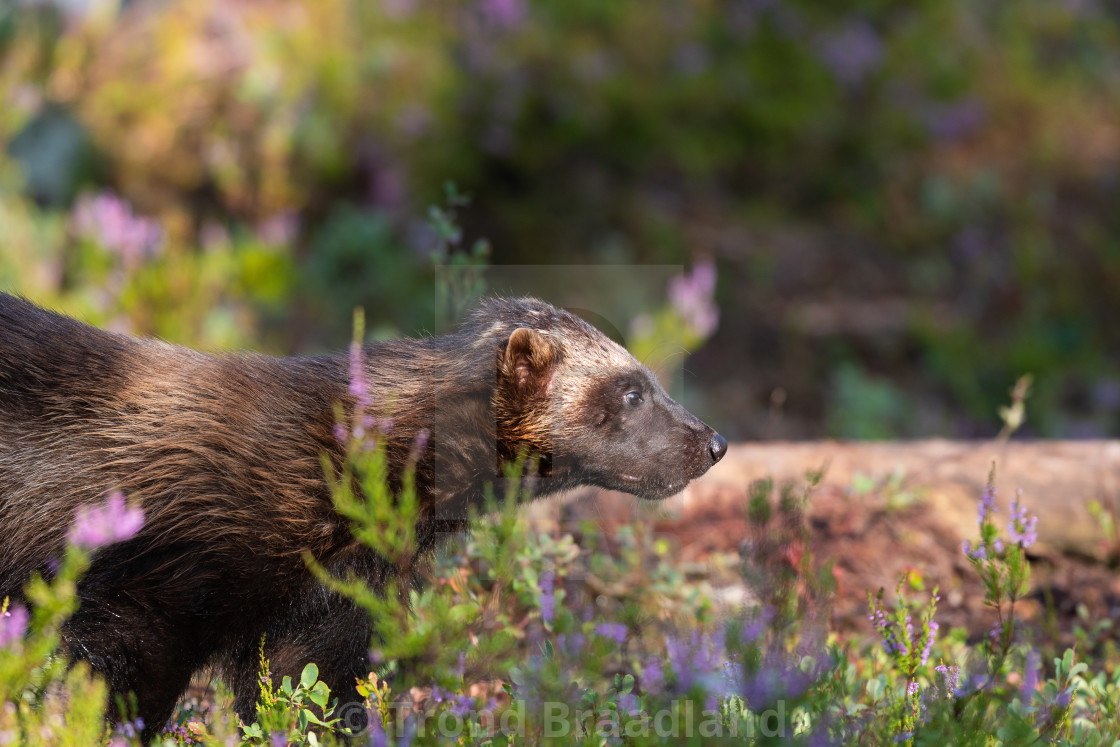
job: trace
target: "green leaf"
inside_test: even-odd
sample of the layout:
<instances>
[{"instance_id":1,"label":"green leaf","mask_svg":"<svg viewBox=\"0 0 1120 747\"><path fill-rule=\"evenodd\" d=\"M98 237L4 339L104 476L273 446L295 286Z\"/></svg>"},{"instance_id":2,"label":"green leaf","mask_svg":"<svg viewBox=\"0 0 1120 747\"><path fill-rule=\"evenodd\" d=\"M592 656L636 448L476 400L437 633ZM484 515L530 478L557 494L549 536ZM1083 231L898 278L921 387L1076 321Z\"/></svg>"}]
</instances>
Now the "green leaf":
<instances>
[{"instance_id":1,"label":"green leaf","mask_svg":"<svg viewBox=\"0 0 1120 747\"><path fill-rule=\"evenodd\" d=\"M861 472L857 472L852 479L852 489L856 494L861 495L872 492L875 488L876 483L872 477Z\"/></svg>"},{"instance_id":2,"label":"green leaf","mask_svg":"<svg viewBox=\"0 0 1120 747\"><path fill-rule=\"evenodd\" d=\"M317 665L313 663L309 663L304 669L301 675L301 683L304 688L310 688L318 680L318 670Z\"/></svg>"}]
</instances>

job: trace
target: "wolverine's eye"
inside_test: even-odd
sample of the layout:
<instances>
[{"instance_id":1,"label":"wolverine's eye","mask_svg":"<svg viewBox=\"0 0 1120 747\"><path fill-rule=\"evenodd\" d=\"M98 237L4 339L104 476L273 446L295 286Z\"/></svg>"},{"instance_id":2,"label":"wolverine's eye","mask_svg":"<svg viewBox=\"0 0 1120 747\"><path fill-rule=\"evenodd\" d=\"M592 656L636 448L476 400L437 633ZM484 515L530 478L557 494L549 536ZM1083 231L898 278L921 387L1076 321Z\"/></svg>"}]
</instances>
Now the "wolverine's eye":
<instances>
[{"instance_id":1,"label":"wolverine's eye","mask_svg":"<svg viewBox=\"0 0 1120 747\"><path fill-rule=\"evenodd\" d=\"M632 391L624 395L624 399L627 404L631 406L636 406L642 403L643 401L641 394L637 392Z\"/></svg>"}]
</instances>

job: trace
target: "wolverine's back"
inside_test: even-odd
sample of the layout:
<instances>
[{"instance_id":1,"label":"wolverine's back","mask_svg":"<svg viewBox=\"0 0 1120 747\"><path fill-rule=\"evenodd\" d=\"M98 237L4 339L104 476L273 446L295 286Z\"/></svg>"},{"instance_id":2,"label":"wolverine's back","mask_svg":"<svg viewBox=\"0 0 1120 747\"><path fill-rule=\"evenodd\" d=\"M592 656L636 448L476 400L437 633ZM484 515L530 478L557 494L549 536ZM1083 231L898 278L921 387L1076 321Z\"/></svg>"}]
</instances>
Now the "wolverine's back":
<instances>
[{"instance_id":1,"label":"wolverine's back","mask_svg":"<svg viewBox=\"0 0 1120 747\"><path fill-rule=\"evenodd\" d=\"M0 533L4 547L20 551L0 553L0 595L17 597L28 576L61 556L75 507L100 502L109 491L120 490L143 504L148 518L143 536L193 538L205 531L226 533L226 542L211 542L205 549L213 554L237 539L242 517L262 518L280 507L289 508L294 552L308 546L299 533L305 523L320 522L330 505L323 488L319 456L326 446L333 418L331 406L345 387L325 364L312 360L288 361L256 355L212 356L157 341L136 339L101 330L40 308L20 298L0 293Z\"/></svg>"},{"instance_id":2,"label":"wolverine's back","mask_svg":"<svg viewBox=\"0 0 1120 747\"><path fill-rule=\"evenodd\" d=\"M59 515L59 506L71 507L90 497L69 479L93 467L100 444L89 422L96 422L105 402L126 384L137 343L125 337L99 330L40 308L20 298L0 293L0 536L19 539L22 546L42 551L0 555L0 597L17 594L27 575L49 557L57 557L62 548L57 528L68 523L72 515ZM86 420L87 427L75 428L79 420Z\"/></svg>"}]
</instances>

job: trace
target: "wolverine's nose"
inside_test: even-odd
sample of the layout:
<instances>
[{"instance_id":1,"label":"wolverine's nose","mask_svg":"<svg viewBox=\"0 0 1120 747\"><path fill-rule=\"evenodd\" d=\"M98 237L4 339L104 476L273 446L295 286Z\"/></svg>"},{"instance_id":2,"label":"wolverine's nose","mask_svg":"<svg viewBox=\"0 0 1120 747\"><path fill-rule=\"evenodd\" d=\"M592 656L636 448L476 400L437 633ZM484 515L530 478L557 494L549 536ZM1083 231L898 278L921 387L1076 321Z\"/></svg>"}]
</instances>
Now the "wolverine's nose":
<instances>
[{"instance_id":1,"label":"wolverine's nose","mask_svg":"<svg viewBox=\"0 0 1120 747\"><path fill-rule=\"evenodd\" d=\"M726 439L717 433L712 438L709 445L709 449L715 463L716 462L720 461L726 453L727 449L727 443Z\"/></svg>"}]
</instances>

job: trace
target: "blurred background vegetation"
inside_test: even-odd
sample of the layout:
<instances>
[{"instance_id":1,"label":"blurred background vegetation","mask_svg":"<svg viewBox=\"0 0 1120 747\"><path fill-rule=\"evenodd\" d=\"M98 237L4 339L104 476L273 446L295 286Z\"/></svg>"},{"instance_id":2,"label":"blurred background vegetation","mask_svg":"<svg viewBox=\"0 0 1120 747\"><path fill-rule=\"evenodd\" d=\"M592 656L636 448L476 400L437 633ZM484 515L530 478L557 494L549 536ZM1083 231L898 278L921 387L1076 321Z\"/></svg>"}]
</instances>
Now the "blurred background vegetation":
<instances>
[{"instance_id":1,"label":"blurred background vegetation","mask_svg":"<svg viewBox=\"0 0 1120 747\"><path fill-rule=\"evenodd\" d=\"M997 409L1020 374L1034 374L1028 436L1120 436L1120 15L1104 0L675 0L133 0L0 1L0 286L111 328L213 349L250 347L280 354L340 349L348 338L352 306L363 305L376 335L433 331L435 266L452 262L475 237L486 236L492 265L678 265L691 270L665 295L692 324L683 334L687 391L696 409L731 438L989 436L999 430ZM429 204L442 204L447 179L474 199L457 210L467 239L449 238L427 220ZM685 309L690 293L703 293L713 278L718 317ZM635 330L656 330L657 310L634 308Z\"/></svg>"}]
</instances>

